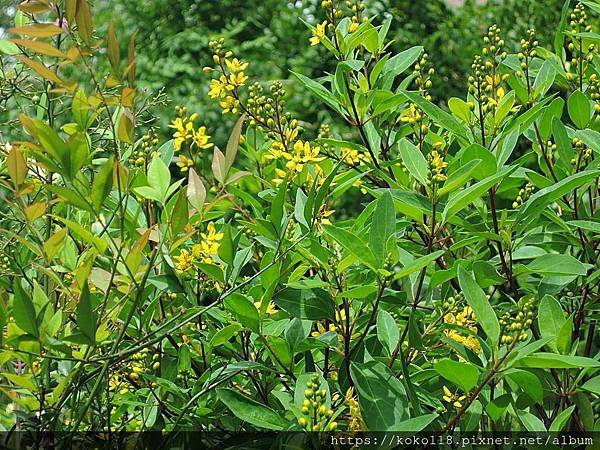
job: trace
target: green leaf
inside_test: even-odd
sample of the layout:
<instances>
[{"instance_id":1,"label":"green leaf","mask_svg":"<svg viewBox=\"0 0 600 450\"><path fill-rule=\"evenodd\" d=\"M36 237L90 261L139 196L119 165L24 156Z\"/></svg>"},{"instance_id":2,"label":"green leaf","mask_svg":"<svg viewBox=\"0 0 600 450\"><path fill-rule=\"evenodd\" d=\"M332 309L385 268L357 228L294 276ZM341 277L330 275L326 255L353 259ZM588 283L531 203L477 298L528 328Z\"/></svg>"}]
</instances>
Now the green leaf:
<instances>
[{"instance_id":1,"label":"green leaf","mask_svg":"<svg viewBox=\"0 0 600 450\"><path fill-rule=\"evenodd\" d=\"M213 157L211 165L212 172L215 178L219 183L223 183L226 179L227 171L225 156L220 150L219 148L215 146L213 152Z\"/></svg>"},{"instance_id":2,"label":"green leaf","mask_svg":"<svg viewBox=\"0 0 600 450\"><path fill-rule=\"evenodd\" d=\"M572 405L558 414L550 426L549 431L555 433L560 432L571 418L576 405Z\"/></svg>"},{"instance_id":3,"label":"green leaf","mask_svg":"<svg viewBox=\"0 0 600 450\"><path fill-rule=\"evenodd\" d=\"M478 180L493 176L497 170L496 159L492 153L486 148L477 143L473 143L462 152L460 160L462 167L470 162L479 160L481 164L477 165L477 169L474 173L474 177Z\"/></svg>"},{"instance_id":4,"label":"green leaf","mask_svg":"<svg viewBox=\"0 0 600 450\"><path fill-rule=\"evenodd\" d=\"M227 297L224 301L224 304L227 309L234 314L238 321L244 326L257 333L259 332L260 324L258 311L254 304L243 295L235 292Z\"/></svg>"},{"instance_id":5,"label":"green leaf","mask_svg":"<svg viewBox=\"0 0 600 450\"><path fill-rule=\"evenodd\" d=\"M459 362L447 358L440 360L434 364L434 368L439 375L462 389L466 393L476 386L479 378L479 372L473 364L466 362Z\"/></svg>"},{"instance_id":6,"label":"green leaf","mask_svg":"<svg viewBox=\"0 0 600 450\"><path fill-rule=\"evenodd\" d=\"M391 355L394 351L400 338L398 325L390 313L382 309L380 309L377 316L377 335L379 340L387 349Z\"/></svg>"},{"instance_id":7,"label":"green leaf","mask_svg":"<svg viewBox=\"0 0 600 450\"><path fill-rule=\"evenodd\" d=\"M319 99L329 106L341 115L344 115L344 113L333 94L322 85L316 81L313 80L301 74L297 73L293 71L289 71L294 75L305 85L305 87Z\"/></svg>"},{"instance_id":8,"label":"green leaf","mask_svg":"<svg viewBox=\"0 0 600 450\"><path fill-rule=\"evenodd\" d=\"M3 53L7 55L15 55L21 53L21 52L18 46L12 42L4 39L0 40L0 53Z\"/></svg>"},{"instance_id":9,"label":"green leaf","mask_svg":"<svg viewBox=\"0 0 600 450\"><path fill-rule=\"evenodd\" d=\"M168 168L162 160L159 155L155 155L152 160L149 166L147 175L148 185L156 191L160 195L161 201L165 202L167 193L170 184L171 176Z\"/></svg>"},{"instance_id":10,"label":"green leaf","mask_svg":"<svg viewBox=\"0 0 600 450\"><path fill-rule=\"evenodd\" d=\"M95 312L93 310L91 303L91 298L88 283L84 282L77 309L77 324L79 329L87 340L89 344L93 344L95 342L96 326L97 320Z\"/></svg>"},{"instance_id":11,"label":"green leaf","mask_svg":"<svg viewBox=\"0 0 600 450\"><path fill-rule=\"evenodd\" d=\"M453 114L468 124L470 122L472 115L471 110L468 105L465 101L457 97L453 97L448 100L448 107Z\"/></svg>"},{"instance_id":12,"label":"green leaf","mask_svg":"<svg viewBox=\"0 0 600 450\"><path fill-rule=\"evenodd\" d=\"M171 213L171 229L173 236L178 235L185 227L189 220L188 201L186 197L186 193L185 189L181 189L173 206Z\"/></svg>"},{"instance_id":13,"label":"green leaf","mask_svg":"<svg viewBox=\"0 0 600 450\"><path fill-rule=\"evenodd\" d=\"M263 429L276 430L281 430L287 425L287 421L283 418L275 411L247 397L236 391L229 389L217 389L217 396L229 409L234 415L243 421Z\"/></svg>"},{"instance_id":14,"label":"green leaf","mask_svg":"<svg viewBox=\"0 0 600 450\"><path fill-rule=\"evenodd\" d=\"M450 114L423 98L419 93L404 91L403 93L407 96L410 101L414 103L430 117L434 122L452 133L458 138L462 140L466 143L470 143L468 137L468 130Z\"/></svg>"},{"instance_id":15,"label":"green leaf","mask_svg":"<svg viewBox=\"0 0 600 450\"><path fill-rule=\"evenodd\" d=\"M541 404L543 400L543 387L538 377L533 373L528 371L517 369L511 369L505 373L508 378L509 378L530 397L534 401Z\"/></svg>"},{"instance_id":16,"label":"green leaf","mask_svg":"<svg viewBox=\"0 0 600 450\"><path fill-rule=\"evenodd\" d=\"M373 214L369 238L369 246L378 262L378 267L383 267L387 253L387 242L394 233L396 226L396 218L393 200L389 190L386 190L377 202L376 208Z\"/></svg>"},{"instance_id":17,"label":"green leaf","mask_svg":"<svg viewBox=\"0 0 600 450\"><path fill-rule=\"evenodd\" d=\"M319 288L311 289L301 289L285 288L277 293L274 299L275 304L287 312L292 316L300 319L317 320L323 320L327 319L334 320L336 311L334 300L330 296L327 291Z\"/></svg>"},{"instance_id":18,"label":"green leaf","mask_svg":"<svg viewBox=\"0 0 600 450\"><path fill-rule=\"evenodd\" d=\"M406 393L402 384L384 363L372 361L364 364L351 362L350 370L351 376L358 393L360 408L367 413L363 415L369 431L396 431L408 417L407 406L409 402Z\"/></svg>"},{"instance_id":19,"label":"green leaf","mask_svg":"<svg viewBox=\"0 0 600 450\"><path fill-rule=\"evenodd\" d=\"M346 250L368 267L374 270L377 265L375 256L369 247L355 234L347 230L330 225L325 225L324 228L325 233L332 237L337 242Z\"/></svg>"},{"instance_id":20,"label":"green leaf","mask_svg":"<svg viewBox=\"0 0 600 450\"><path fill-rule=\"evenodd\" d=\"M567 355L563 355L552 353L535 353L530 356L526 356L515 361L515 366L535 368L580 369L590 367L600 367L600 362L594 359L585 357Z\"/></svg>"},{"instance_id":21,"label":"green leaf","mask_svg":"<svg viewBox=\"0 0 600 450\"><path fill-rule=\"evenodd\" d=\"M421 431L435 420L439 416L436 414L426 414L406 420L399 424L393 431L400 433L404 432L409 433L415 433Z\"/></svg>"},{"instance_id":22,"label":"green leaf","mask_svg":"<svg viewBox=\"0 0 600 450\"><path fill-rule=\"evenodd\" d=\"M581 389L591 392L595 394L600 395L600 376L597 376L591 379L590 379L584 383L581 387Z\"/></svg>"},{"instance_id":23,"label":"green leaf","mask_svg":"<svg viewBox=\"0 0 600 450\"><path fill-rule=\"evenodd\" d=\"M553 338L553 340L549 342L555 351L556 349L556 345L554 341L565 322L565 315L559 302L554 297L547 295L541 299L538 309L538 326L541 336L545 338Z\"/></svg>"},{"instance_id":24,"label":"green leaf","mask_svg":"<svg viewBox=\"0 0 600 450\"><path fill-rule=\"evenodd\" d=\"M450 197L443 211L443 220L444 222L451 218L460 211L487 192L490 188L498 183L507 176L511 174L518 166L512 167L505 167L495 174L478 182L469 187L458 192L454 195Z\"/></svg>"},{"instance_id":25,"label":"green leaf","mask_svg":"<svg viewBox=\"0 0 600 450\"><path fill-rule=\"evenodd\" d=\"M308 197L304 193L302 189L298 188L296 191L296 198L294 208L294 217L299 224L303 226L303 231L306 232L310 227L306 218L306 206Z\"/></svg>"},{"instance_id":26,"label":"green leaf","mask_svg":"<svg viewBox=\"0 0 600 450\"><path fill-rule=\"evenodd\" d=\"M471 307L475 313L476 319L490 340L492 348L499 343L500 327L495 311L491 306L483 290L476 283L472 275L459 265L457 272L460 287L464 294L467 302Z\"/></svg>"},{"instance_id":27,"label":"green leaf","mask_svg":"<svg viewBox=\"0 0 600 450\"><path fill-rule=\"evenodd\" d=\"M438 258L446 252L443 250L439 250L432 253L418 258L410 262L410 263L403 267L394 274L394 279L396 280L407 276L427 266Z\"/></svg>"},{"instance_id":28,"label":"green leaf","mask_svg":"<svg viewBox=\"0 0 600 450\"><path fill-rule=\"evenodd\" d=\"M233 323L226 326L215 333L212 338L210 342L210 347L214 348L224 344L230 340L242 327L239 323Z\"/></svg>"},{"instance_id":29,"label":"green leaf","mask_svg":"<svg viewBox=\"0 0 600 450\"><path fill-rule=\"evenodd\" d=\"M50 261L63 247L64 241L67 234L67 228L63 228L58 231L49 237L47 241L43 245L45 253Z\"/></svg>"},{"instance_id":30,"label":"green leaf","mask_svg":"<svg viewBox=\"0 0 600 450\"><path fill-rule=\"evenodd\" d=\"M84 243L90 243L102 254L107 250L108 244L104 239L94 234L89 230L80 224L76 222L69 220L63 218L56 215L52 215L53 218L61 222L66 225L73 234L78 236Z\"/></svg>"},{"instance_id":31,"label":"green leaf","mask_svg":"<svg viewBox=\"0 0 600 450\"><path fill-rule=\"evenodd\" d=\"M112 188L112 180L114 164L114 160L112 157L104 163L94 178L92 185L91 202L96 211L100 211L101 207L108 196Z\"/></svg>"},{"instance_id":32,"label":"green leaf","mask_svg":"<svg viewBox=\"0 0 600 450\"><path fill-rule=\"evenodd\" d=\"M580 129L585 129L590 121L593 112L591 103L585 94L578 90L570 95L567 102L569 116L575 125Z\"/></svg>"},{"instance_id":33,"label":"green leaf","mask_svg":"<svg viewBox=\"0 0 600 450\"><path fill-rule=\"evenodd\" d=\"M13 284L13 293L14 291L12 314L14 318L16 325L24 331L36 337L39 337L39 332L37 323L36 312L32 301L28 294L21 287L19 278L16 278Z\"/></svg>"},{"instance_id":34,"label":"green leaf","mask_svg":"<svg viewBox=\"0 0 600 450\"><path fill-rule=\"evenodd\" d=\"M547 254L535 258L531 263L526 266L530 271L547 276L558 275L586 275L587 271L589 265L582 263L577 259L569 255L563 254Z\"/></svg>"},{"instance_id":35,"label":"green leaf","mask_svg":"<svg viewBox=\"0 0 600 450\"><path fill-rule=\"evenodd\" d=\"M554 201L571 192L582 185L600 176L600 170L588 170L590 171L579 172L557 182L545 188L540 190L532 195L523 206L519 213L518 221L523 221L530 216L539 215L545 208L550 206Z\"/></svg>"},{"instance_id":36,"label":"green leaf","mask_svg":"<svg viewBox=\"0 0 600 450\"><path fill-rule=\"evenodd\" d=\"M465 164L461 164L458 170L448 175L448 178L445 183L437 192L438 196L441 197L447 194L453 192L457 188L461 186L467 182L470 178L472 173L478 168L482 161L480 160L471 160Z\"/></svg>"},{"instance_id":37,"label":"green leaf","mask_svg":"<svg viewBox=\"0 0 600 450\"><path fill-rule=\"evenodd\" d=\"M423 46L415 46L403 51L389 59L384 65L383 74L392 78L393 78L407 70L419 57L423 50Z\"/></svg>"},{"instance_id":38,"label":"green leaf","mask_svg":"<svg viewBox=\"0 0 600 450\"><path fill-rule=\"evenodd\" d=\"M404 138L398 143L398 148L402 161L412 176L420 182L423 186L427 186L428 172L428 165L426 159L417 147L405 138Z\"/></svg>"}]
</instances>

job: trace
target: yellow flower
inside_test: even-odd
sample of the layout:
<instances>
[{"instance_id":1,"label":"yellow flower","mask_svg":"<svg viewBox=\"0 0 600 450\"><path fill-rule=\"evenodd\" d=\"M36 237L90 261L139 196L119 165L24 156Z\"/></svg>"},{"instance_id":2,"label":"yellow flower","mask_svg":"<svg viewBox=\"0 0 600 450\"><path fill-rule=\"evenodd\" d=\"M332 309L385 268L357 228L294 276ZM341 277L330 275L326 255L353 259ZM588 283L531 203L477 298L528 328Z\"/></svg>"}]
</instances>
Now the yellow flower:
<instances>
[{"instance_id":1,"label":"yellow flower","mask_svg":"<svg viewBox=\"0 0 600 450\"><path fill-rule=\"evenodd\" d=\"M321 39L325 37L325 30L327 25L327 21L323 21L321 24L317 24L317 25L313 31L312 30L313 35L310 39L310 43L312 47L313 46L320 44Z\"/></svg>"},{"instance_id":2,"label":"yellow flower","mask_svg":"<svg viewBox=\"0 0 600 450\"><path fill-rule=\"evenodd\" d=\"M223 237L224 233L218 233L213 222L210 222L207 226L207 233L201 233L202 242L195 244L192 248L192 255L203 263L212 264L216 263L213 257L218 253L220 246L220 242Z\"/></svg>"},{"instance_id":3,"label":"yellow flower","mask_svg":"<svg viewBox=\"0 0 600 450\"><path fill-rule=\"evenodd\" d=\"M357 399L354 393L354 389L352 387L347 390L345 397L345 404L349 407L350 417L348 421L348 429L353 432L360 431L365 429L365 425L360 411L360 407Z\"/></svg>"},{"instance_id":4,"label":"yellow flower","mask_svg":"<svg viewBox=\"0 0 600 450\"><path fill-rule=\"evenodd\" d=\"M248 78L248 77L244 75L244 72L240 72L236 74L233 73L229 75L229 84L232 86L242 86Z\"/></svg>"},{"instance_id":5,"label":"yellow flower","mask_svg":"<svg viewBox=\"0 0 600 450\"><path fill-rule=\"evenodd\" d=\"M211 80L211 84L209 94L210 99L223 98L229 93L235 87L229 84L227 78L222 74L219 79L215 79Z\"/></svg>"},{"instance_id":6,"label":"yellow flower","mask_svg":"<svg viewBox=\"0 0 600 450\"><path fill-rule=\"evenodd\" d=\"M276 168L275 171L277 178L275 178L271 181L276 185L280 185L286 179L287 175L288 174L284 171L280 169Z\"/></svg>"},{"instance_id":7,"label":"yellow flower","mask_svg":"<svg viewBox=\"0 0 600 450\"><path fill-rule=\"evenodd\" d=\"M422 119L422 115L421 114L417 109L415 105L411 103L408 109L402 115L400 120L405 123L412 125L418 122Z\"/></svg>"},{"instance_id":8,"label":"yellow flower","mask_svg":"<svg viewBox=\"0 0 600 450\"><path fill-rule=\"evenodd\" d=\"M240 103L235 97L229 95L222 101L219 104L223 110L223 114L231 112L232 113L237 113L238 111L238 107Z\"/></svg>"},{"instance_id":9,"label":"yellow flower","mask_svg":"<svg viewBox=\"0 0 600 450\"><path fill-rule=\"evenodd\" d=\"M229 59L225 59L226 66L234 73L242 72L243 71L247 68L248 64L249 63L243 63L236 58L234 58L230 61Z\"/></svg>"},{"instance_id":10,"label":"yellow flower","mask_svg":"<svg viewBox=\"0 0 600 450\"><path fill-rule=\"evenodd\" d=\"M442 173L444 169L448 166L448 163L444 161L443 157L438 153L439 152L435 150L430 153L431 165L433 169L434 173L433 180L439 182L447 180L447 176Z\"/></svg>"},{"instance_id":11,"label":"yellow flower","mask_svg":"<svg viewBox=\"0 0 600 450\"><path fill-rule=\"evenodd\" d=\"M279 311L278 310L275 305L272 301L270 301L267 307L266 312L267 315L271 315L276 313ZM260 312L261 304L263 302L260 301L254 303L254 305Z\"/></svg>"},{"instance_id":12,"label":"yellow flower","mask_svg":"<svg viewBox=\"0 0 600 450\"><path fill-rule=\"evenodd\" d=\"M280 159L284 157L284 154L291 158L291 154L290 156L285 150L283 144L279 142L274 142L271 146L269 152L265 157L265 158L270 160L275 159Z\"/></svg>"},{"instance_id":13,"label":"yellow flower","mask_svg":"<svg viewBox=\"0 0 600 450\"><path fill-rule=\"evenodd\" d=\"M174 267L180 272L185 272L190 269L193 265L194 261L194 257L189 251L185 249L181 251L179 255L175 257L176 262Z\"/></svg>"},{"instance_id":14,"label":"yellow flower","mask_svg":"<svg viewBox=\"0 0 600 450\"><path fill-rule=\"evenodd\" d=\"M176 130L173 135L174 141L174 147L175 151L179 151L183 143L185 142L194 135L193 123L186 118L179 117L172 121L172 123L168 126Z\"/></svg>"},{"instance_id":15,"label":"yellow flower","mask_svg":"<svg viewBox=\"0 0 600 450\"><path fill-rule=\"evenodd\" d=\"M453 406L457 408L461 408L462 406L462 402L466 399L466 395L460 395L460 396L451 392L446 386L443 386L443 393L444 391L443 399L448 403L452 403Z\"/></svg>"},{"instance_id":16,"label":"yellow flower","mask_svg":"<svg viewBox=\"0 0 600 450\"><path fill-rule=\"evenodd\" d=\"M353 33L359 26L358 22L352 21L348 29L349 33Z\"/></svg>"},{"instance_id":17,"label":"yellow flower","mask_svg":"<svg viewBox=\"0 0 600 450\"><path fill-rule=\"evenodd\" d=\"M317 158L320 151L320 147L311 147L309 142L297 141L294 145L294 149L296 156L300 157L303 163L314 162L318 162L323 160L325 158Z\"/></svg>"},{"instance_id":18,"label":"yellow flower","mask_svg":"<svg viewBox=\"0 0 600 450\"><path fill-rule=\"evenodd\" d=\"M476 334L477 333L476 318L474 313L471 307L466 306L462 311L456 314L452 313L449 313L444 316L444 322L447 323L457 325L465 328ZM454 329L444 330L445 335L475 352L479 352L481 348L479 340L473 335L468 335L466 336L462 334L457 330Z\"/></svg>"},{"instance_id":19,"label":"yellow flower","mask_svg":"<svg viewBox=\"0 0 600 450\"><path fill-rule=\"evenodd\" d=\"M193 160L183 155L179 155L179 161L177 162L177 166L180 167L181 172L184 172L194 165Z\"/></svg>"},{"instance_id":20,"label":"yellow flower","mask_svg":"<svg viewBox=\"0 0 600 450\"><path fill-rule=\"evenodd\" d=\"M225 233L218 233L213 222L208 222L210 223L207 225L207 229L208 233L209 234L201 233L202 238L212 241L219 241L223 238L224 234Z\"/></svg>"},{"instance_id":21,"label":"yellow flower","mask_svg":"<svg viewBox=\"0 0 600 450\"><path fill-rule=\"evenodd\" d=\"M328 328L327 330L322 322L317 322L316 327L317 325L317 330L313 331L311 334L311 336L316 338L327 332L335 332L337 329L335 325L333 323L329 324Z\"/></svg>"},{"instance_id":22,"label":"yellow flower","mask_svg":"<svg viewBox=\"0 0 600 450\"><path fill-rule=\"evenodd\" d=\"M210 148L213 144L209 142L210 136L206 134L206 127L202 126L198 130L193 132L193 141L196 146L203 149Z\"/></svg>"}]
</instances>

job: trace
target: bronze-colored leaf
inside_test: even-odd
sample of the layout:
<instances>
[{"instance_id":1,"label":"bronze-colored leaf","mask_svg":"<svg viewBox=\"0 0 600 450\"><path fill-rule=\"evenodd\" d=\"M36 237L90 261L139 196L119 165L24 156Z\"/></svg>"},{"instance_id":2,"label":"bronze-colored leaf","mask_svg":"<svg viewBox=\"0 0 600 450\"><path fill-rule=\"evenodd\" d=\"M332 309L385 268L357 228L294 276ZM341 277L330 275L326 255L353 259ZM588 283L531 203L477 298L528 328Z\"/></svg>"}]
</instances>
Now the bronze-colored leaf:
<instances>
[{"instance_id":1,"label":"bronze-colored leaf","mask_svg":"<svg viewBox=\"0 0 600 450\"><path fill-rule=\"evenodd\" d=\"M120 51L115 29L114 22L111 20L108 27L107 50L109 60L114 72L118 74L119 73L120 59Z\"/></svg>"},{"instance_id":2,"label":"bronze-colored leaf","mask_svg":"<svg viewBox=\"0 0 600 450\"><path fill-rule=\"evenodd\" d=\"M58 35L62 33L61 28L53 24L47 23L37 23L19 27L11 28L8 30L10 33L33 37L50 37Z\"/></svg>"},{"instance_id":3,"label":"bronze-colored leaf","mask_svg":"<svg viewBox=\"0 0 600 450\"><path fill-rule=\"evenodd\" d=\"M14 182L15 186L19 186L25 181L27 174L28 170L26 160L22 153L20 149L15 146L13 146L9 152L7 158L7 164L9 175Z\"/></svg>"},{"instance_id":4,"label":"bronze-colored leaf","mask_svg":"<svg viewBox=\"0 0 600 450\"><path fill-rule=\"evenodd\" d=\"M42 41L38 41L18 39L11 39L10 41L22 47L24 47L35 52L39 54L55 57L66 59L67 55L63 52L58 49L54 46L46 42Z\"/></svg>"}]
</instances>

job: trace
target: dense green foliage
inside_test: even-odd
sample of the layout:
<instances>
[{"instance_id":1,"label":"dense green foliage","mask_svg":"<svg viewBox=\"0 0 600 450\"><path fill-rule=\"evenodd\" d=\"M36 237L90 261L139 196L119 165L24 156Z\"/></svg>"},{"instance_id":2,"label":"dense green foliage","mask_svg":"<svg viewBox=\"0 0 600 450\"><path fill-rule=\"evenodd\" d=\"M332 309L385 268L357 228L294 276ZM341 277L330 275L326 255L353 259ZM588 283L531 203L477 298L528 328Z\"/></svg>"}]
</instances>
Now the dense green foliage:
<instances>
[{"instance_id":1,"label":"dense green foliage","mask_svg":"<svg viewBox=\"0 0 600 450\"><path fill-rule=\"evenodd\" d=\"M139 34L131 33L135 2L115 2L113 22L85 0L39 1L20 3L10 40L2 40L2 105L7 107L0 151L0 346L0 427L34 430L118 430L475 431L600 431L600 345L595 320L600 300L600 62L595 21L600 9L599 1L563 2L556 15L532 14L543 28L539 34L520 20L507 30L478 22L469 33L483 35L460 48L460 55L442 46L440 58L427 52L447 32L466 33L463 21L488 18L486 10L470 5L451 13L442 3L415 10L408 2L323 1L307 10L280 2L161 2L148 2ZM161 86L182 106L165 109ZM489 6L497 11L524 6L509 1ZM391 16L408 14L413 29ZM256 19L280 10L268 24Z\"/></svg>"}]
</instances>

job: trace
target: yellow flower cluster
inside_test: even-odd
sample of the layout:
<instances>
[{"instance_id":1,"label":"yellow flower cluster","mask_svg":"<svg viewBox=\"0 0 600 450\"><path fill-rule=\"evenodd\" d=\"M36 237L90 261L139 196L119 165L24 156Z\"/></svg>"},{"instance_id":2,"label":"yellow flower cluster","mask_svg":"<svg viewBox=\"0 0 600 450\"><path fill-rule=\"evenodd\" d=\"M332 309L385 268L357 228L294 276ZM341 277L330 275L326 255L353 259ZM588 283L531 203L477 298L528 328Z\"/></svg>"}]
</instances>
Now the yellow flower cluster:
<instances>
[{"instance_id":1,"label":"yellow flower cluster","mask_svg":"<svg viewBox=\"0 0 600 450\"><path fill-rule=\"evenodd\" d=\"M447 176L443 173L448 164L444 159L443 155L440 155L437 150L433 150L429 155L430 166L431 174L431 178L432 182L442 182L446 180Z\"/></svg>"},{"instance_id":2,"label":"yellow flower cluster","mask_svg":"<svg viewBox=\"0 0 600 450\"><path fill-rule=\"evenodd\" d=\"M196 129L194 123L197 119L199 114L195 113L188 117L187 114L187 108L183 107L176 107L176 112L178 113L178 117L173 120L169 127L174 129L175 131L173 135L174 143L174 150L177 152L181 150L183 145L187 144L190 151L190 157L192 156L191 149L204 149L209 148L213 145L210 141L210 137L206 133L206 126L201 126Z\"/></svg>"},{"instance_id":3,"label":"yellow flower cluster","mask_svg":"<svg viewBox=\"0 0 600 450\"><path fill-rule=\"evenodd\" d=\"M365 425L360 411L360 407L357 399L354 393L354 388L351 387L347 390L345 398L345 403L349 409L348 430L354 432L361 431L365 430Z\"/></svg>"},{"instance_id":4,"label":"yellow flower cluster","mask_svg":"<svg viewBox=\"0 0 600 450\"><path fill-rule=\"evenodd\" d=\"M343 161L347 164L351 166L358 166L362 163L366 163L370 162L370 157L368 154L362 153L355 149L345 148L341 148L341 157Z\"/></svg>"},{"instance_id":5,"label":"yellow flower cluster","mask_svg":"<svg viewBox=\"0 0 600 450\"><path fill-rule=\"evenodd\" d=\"M223 113L237 113L240 109L240 103L237 88L245 85L248 78L244 71L248 68L248 63L238 60L238 58L232 58L232 52L224 50L223 45L224 41L223 38L209 42L209 46L213 52L213 61L219 66L215 69L209 67L205 68L206 72L216 71L220 73L218 78L211 80L210 90L208 94L211 99L220 99L219 104L223 110Z\"/></svg>"},{"instance_id":6,"label":"yellow flower cluster","mask_svg":"<svg viewBox=\"0 0 600 450\"><path fill-rule=\"evenodd\" d=\"M214 223L210 222L207 226L207 233L201 233L202 241L192 246L191 251L184 249L182 249L178 256L174 256L175 262L175 268L179 273L184 273L191 269L196 261L208 264L215 264L216 262L213 256L218 253L223 234L216 231Z\"/></svg>"},{"instance_id":7,"label":"yellow flower cluster","mask_svg":"<svg viewBox=\"0 0 600 450\"><path fill-rule=\"evenodd\" d=\"M316 25L316 26L312 31L312 35L310 39L310 43L312 47L313 46L318 45L325 36L325 32L327 24L327 21L323 21L322 23Z\"/></svg>"},{"instance_id":8,"label":"yellow flower cluster","mask_svg":"<svg viewBox=\"0 0 600 450\"><path fill-rule=\"evenodd\" d=\"M215 263L213 256L217 254L219 250L221 241L224 235L225 234L217 232L214 223L210 222L207 226L207 233L201 233L202 241L192 247L192 256L196 259L204 263L211 264Z\"/></svg>"},{"instance_id":9,"label":"yellow flower cluster","mask_svg":"<svg viewBox=\"0 0 600 450\"><path fill-rule=\"evenodd\" d=\"M454 393L453 393L445 386L443 386L443 390L444 394L443 398L446 402L450 403L456 408L461 408L462 406L462 402L466 399L466 395L461 395Z\"/></svg>"},{"instance_id":10,"label":"yellow flower cluster","mask_svg":"<svg viewBox=\"0 0 600 450\"><path fill-rule=\"evenodd\" d=\"M178 256L175 257L175 267L177 271L181 272L185 272L192 268L194 262L194 258L188 250L183 249Z\"/></svg>"},{"instance_id":11,"label":"yellow flower cluster","mask_svg":"<svg viewBox=\"0 0 600 450\"><path fill-rule=\"evenodd\" d=\"M447 313L444 317L444 322L450 324L457 325L465 328L476 334L477 330L476 324L477 322L474 312L470 306L465 306L462 311L456 314L452 312ZM479 352L481 348L480 344L476 336L470 334L466 336L462 335L458 330L452 329L446 329L444 332L448 337L470 349L475 352Z\"/></svg>"},{"instance_id":12,"label":"yellow flower cluster","mask_svg":"<svg viewBox=\"0 0 600 450\"><path fill-rule=\"evenodd\" d=\"M320 162L325 158L319 156L320 147L312 147L309 142L304 142L299 140L294 143L292 152L286 151L282 143L277 141L273 143L269 152L265 157L267 160L280 160L284 162L287 172L281 169L274 169L278 177L272 181L276 184L280 184L289 175L289 179L294 179L297 174L303 171L306 164ZM316 169L317 173L318 176L318 169Z\"/></svg>"}]
</instances>

